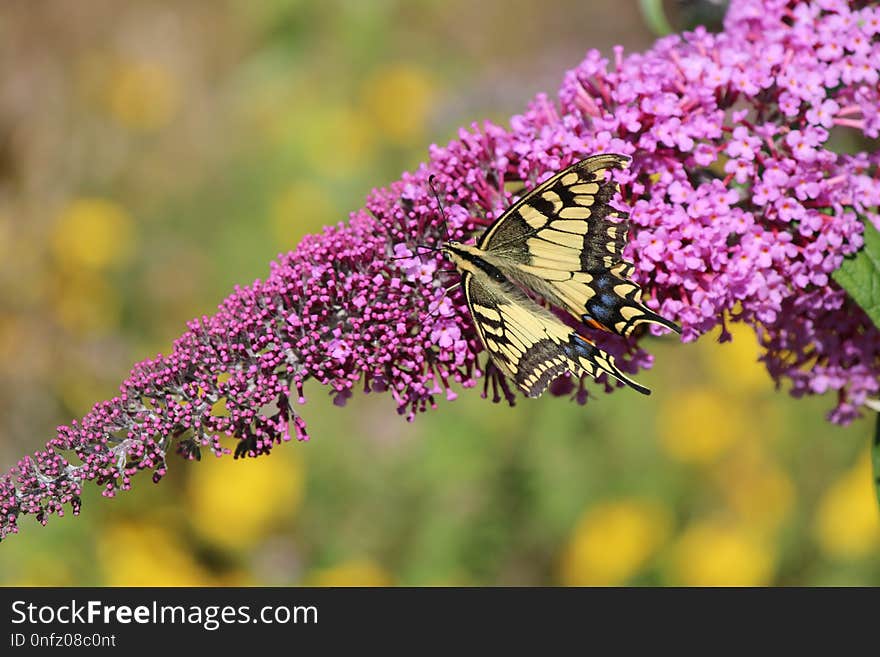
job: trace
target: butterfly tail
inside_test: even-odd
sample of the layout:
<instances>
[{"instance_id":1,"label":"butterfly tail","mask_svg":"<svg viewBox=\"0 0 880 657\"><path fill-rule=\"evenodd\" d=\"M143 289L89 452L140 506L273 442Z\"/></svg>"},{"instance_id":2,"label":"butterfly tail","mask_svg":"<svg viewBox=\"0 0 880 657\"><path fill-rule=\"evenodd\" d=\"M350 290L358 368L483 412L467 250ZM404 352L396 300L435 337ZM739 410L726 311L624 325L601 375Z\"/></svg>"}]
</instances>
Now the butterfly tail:
<instances>
[{"instance_id":1,"label":"butterfly tail","mask_svg":"<svg viewBox=\"0 0 880 657\"><path fill-rule=\"evenodd\" d=\"M613 356L599 348L583 337L573 333L570 338L569 343L563 348L569 360L570 370L578 374L585 373L595 377L604 372L613 376L638 392L645 395L651 395L651 390L626 376L616 365Z\"/></svg>"},{"instance_id":2,"label":"butterfly tail","mask_svg":"<svg viewBox=\"0 0 880 657\"><path fill-rule=\"evenodd\" d=\"M681 333L680 327L645 306L641 301L641 289L634 281L620 278L615 272L594 272L592 276L592 295L587 301L580 319L591 326L599 326L604 329L627 337L641 324L657 324L677 333Z\"/></svg>"},{"instance_id":3,"label":"butterfly tail","mask_svg":"<svg viewBox=\"0 0 880 657\"><path fill-rule=\"evenodd\" d=\"M671 321L666 319L643 305L639 304L639 310L642 314L634 319L631 323L631 327L626 334L627 335L637 326L641 324L656 324L664 327L672 331L677 334L681 334L681 327Z\"/></svg>"}]
</instances>

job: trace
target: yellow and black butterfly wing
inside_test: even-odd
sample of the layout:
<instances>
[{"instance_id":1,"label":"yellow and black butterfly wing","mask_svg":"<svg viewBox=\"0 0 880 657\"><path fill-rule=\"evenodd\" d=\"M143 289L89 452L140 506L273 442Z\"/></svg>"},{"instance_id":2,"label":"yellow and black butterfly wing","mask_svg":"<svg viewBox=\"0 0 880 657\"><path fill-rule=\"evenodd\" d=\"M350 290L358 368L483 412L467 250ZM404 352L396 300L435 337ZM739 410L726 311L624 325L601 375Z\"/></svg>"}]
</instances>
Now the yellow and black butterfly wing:
<instances>
[{"instance_id":1,"label":"yellow and black butterfly wing","mask_svg":"<svg viewBox=\"0 0 880 657\"><path fill-rule=\"evenodd\" d=\"M520 199L481 236L477 246L486 253L486 259L512 280L534 291L586 323L626 336L640 323L657 323L678 332L678 327L642 305L640 287L628 279L633 270L632 264L623 260L622 253L627 237L626 213L611 207L609 203L618 188L608 172L625 167L629 157L605 153L585 159L556 174Z\"/></svg>"},{"instance_id":2,"label":"yellow and black butterfly wing","mask_svg":"<svg viewBox=\"0 0 880 657\"><path fill-rule=\"evenodd\" d=\"M555 316L530 299L514 285L502 279L496 280L479 270L464 272L462 283L468 305L481 341L499 370L513 381L530 397L539 397L551 382L567 371L579 376L586 373L594 377L605 371L643 394L650 394L649 390L625 376L615 365L613 357L573 331Z\"/></svg>"},{"instance_id":3,"label":"yellow and black butterfly wing","mask_svg":"<svg viewBox=\"0 0 880 657\"><path fill-rule=\"evenodd\" d=\"M608 203L617 190L617 184L607 176L610 170L624 168L630 158L621 155L604 154L590 157L576 163L551 177L526 194L487 229L477 242L477 247L484 251L512 256L523 265L531 264L523 257L527 252L524 247L527 240L537 237L549 246L537 242L535 257L579 266L577 271L588 271L610 267L621 259L619 254L626 242L626 227L607 221L610 227L622 228L608 236L607 229L602 244L596 230L589 231L593 224L602 223L611 215L625 219L625 215L609 207ZM607 244L608 240L613 243L610 250ZM582 239L589 234L590 240Z\"/></svg>"}]
</instances>

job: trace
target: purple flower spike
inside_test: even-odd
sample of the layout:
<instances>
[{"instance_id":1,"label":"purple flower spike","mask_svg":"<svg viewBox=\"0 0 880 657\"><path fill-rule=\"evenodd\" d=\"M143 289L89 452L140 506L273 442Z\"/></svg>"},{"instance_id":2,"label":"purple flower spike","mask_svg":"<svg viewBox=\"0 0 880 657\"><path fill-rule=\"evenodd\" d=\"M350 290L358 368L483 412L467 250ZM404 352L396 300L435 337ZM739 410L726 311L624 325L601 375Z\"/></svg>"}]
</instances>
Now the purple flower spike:
<instances>
[{"instance_id":1,"label":"purple flower spike","mask_svg":"<svg viewBox=\"0 0 880 657\"><path fill-rule=\"evenodd\" d=\"M237 436L236 456L259 456L291 437L307 440L305 425L296 408L304 402L302 386L308 378L330 387L336 403L343 406L357 385L367 391L389 391L406 419L484 378L484 395L491 386L495 400L514 397L509 384L488 366L485 375L478 361L480 346L459 290L447 293L449 266L431 249L447 236L463 240L491 222L512 202L504 183L523 180L529 187L586 155L604 152L632 155L632 167L620 175L621 201L632 214L628 252L648 306L683 327L683 340L693 340L720 324L743 321L757 329L766 366L777 382L790 381L793 396L836 391L839 400L829 419L842 424L855 418L866 399L877 394L880 377L880 330L829 276L863 244L863 231L880 229L879 153L837 154L829 148L830 130L851 130L871 139L880 136L880 7L841 1L733 0L723 34L701 30L661 39L649 52L626 56L617 48L610 62L594 51L565 76L557 102L541 94L505 129L491 124L473 125L445 148L432 146L428 163L372 195L350 221L304 239L296 250L272 263L269 278L235 290L214 315L191 322L170 353L136 365L115 399L98 404L80 422L61 428L45 449L21 460L0 482L0 538L17 531L18 516L33 513L42 524L69 504L76 515L83 483L95 480L109 497L130 487L133 475L148 469L157 482L166 472L166 454L173 447L186 458L199 458L202 447L223 454L218 435ZM610 345L626 373L650 366L651 356L631 342ZM584 381L558 380L550 390L584 401L588 396ZM427 183L432 174L447 209L446 227Z\"/></svg>"}]
</instances>

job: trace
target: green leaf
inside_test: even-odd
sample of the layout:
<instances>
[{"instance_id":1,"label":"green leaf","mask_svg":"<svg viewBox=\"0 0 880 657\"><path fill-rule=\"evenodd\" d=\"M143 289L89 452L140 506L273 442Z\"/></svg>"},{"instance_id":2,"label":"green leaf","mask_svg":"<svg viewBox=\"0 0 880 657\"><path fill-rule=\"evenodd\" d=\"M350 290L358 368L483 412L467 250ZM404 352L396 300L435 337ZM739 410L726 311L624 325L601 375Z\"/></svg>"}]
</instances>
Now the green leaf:
<instances>
[{"instance_id":1,"label":"green leaf","mask_svg":"<svg viewBox=\"0 0 880 657\"><path fill-rule=\"evenodd\" d=\"M660 36L669 35L674 31L667 19L662 4L662 0L640 0L639 4L643 16L648 26L655 35Z\"/></svg>"},{"instance_id":2,"label":"green leaf","mask_svg":"<svg viewBox=\"0 0 880 657\"><path fill-rule=\"evenodd\" d=\"M864 234L865 245L854 257L845 259L843 265L832 276L860 306L872 320L876 326L880 327L880 233L870 223L866 223ZM878 412L872 450L872 463L876 497L880 504L880 412Z\"/></svg>"},{"instance_id":3,"label":"green leaf","mask_svg":"<svg viewBox=\"0 0 880 657\"><path fill-rule=\"evenodd\" d=\"M872 449L872 459L874 483L875 492L879 505L880 503L880 414L878 412Z\"/></svg>"},{"instance_id":4,"label":"green leaf","mask_svg":"<svg viewBox=\"0 0 880 657\"><path fill-rule=\"evenodd\" d=\"M845 259L841 267L832 274L833 278L868 315L876 326L880 327L880 232L869 223L865 225L864 237L865 243L863 248L853 257Z\"/></svg>"}]
</instances>

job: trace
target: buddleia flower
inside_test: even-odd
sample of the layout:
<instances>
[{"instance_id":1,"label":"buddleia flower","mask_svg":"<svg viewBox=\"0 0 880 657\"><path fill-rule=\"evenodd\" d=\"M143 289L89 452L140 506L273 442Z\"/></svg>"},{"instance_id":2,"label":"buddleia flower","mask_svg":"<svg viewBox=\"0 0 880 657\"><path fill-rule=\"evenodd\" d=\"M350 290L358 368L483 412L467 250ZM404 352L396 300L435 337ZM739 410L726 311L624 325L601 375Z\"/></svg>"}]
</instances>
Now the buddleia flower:
<instances>
[{"instance_id":1,"label":"buddleia flower","mask_svg":"<svg viewBox=\"0 0 880 657\"><path fill-rule=\"evenodd\" d=\"M308 379L326 386L340 406L357 392L389 394L399 414L408 419L474 386L496 401L516 396L505 380L487 365L460 290L446 291L456 278L440 255L426 250L446 239L469 240L512 203L514 190L528 189L577 160L600 152L631 156L630 168L619 174L621 205L630 212L630 238L625 254L648 307L682 327L684 341L693 341L719 326L724 341L731 323L742 322L756 329L768 373L795 396L836 392L831 421L849 423L879 390L880 331L830 275L863 246L865 232L880 229L877 150L838 154L828 141L834 130L873 140L880 134L880 7L839 1L733 0L721 34L700 30L662 38L649 51L627 55L617 47L609 59L594 51L565 75L557 97L538 95L506 128L486 122L472 125L446 146L431 146L427 162L371 195L347 222L305 238L295 250L271 263L267 278L235 289L212 315L193 320L168 353L135 365L115 398L96 404L84 418L61 428L44 449L24 458L0 479L0 537L16 532L19 516L31 514L44 524L50 515L78 511L83 485L95 481L108 497L130 487L134 476L148 471L156 482L165 474L170 451L197 460L203 451L226 453L219 436L236 436L235 456L262 456L289 439L307 440L303 387ZM651 366L651 355L633 339L608 342L623 372ZM550 390L584 402L592 391L616 389L614 380L560 380ZM445 219L427 184L431 176L446 209Z\"/></svg>"}]
</instances>

